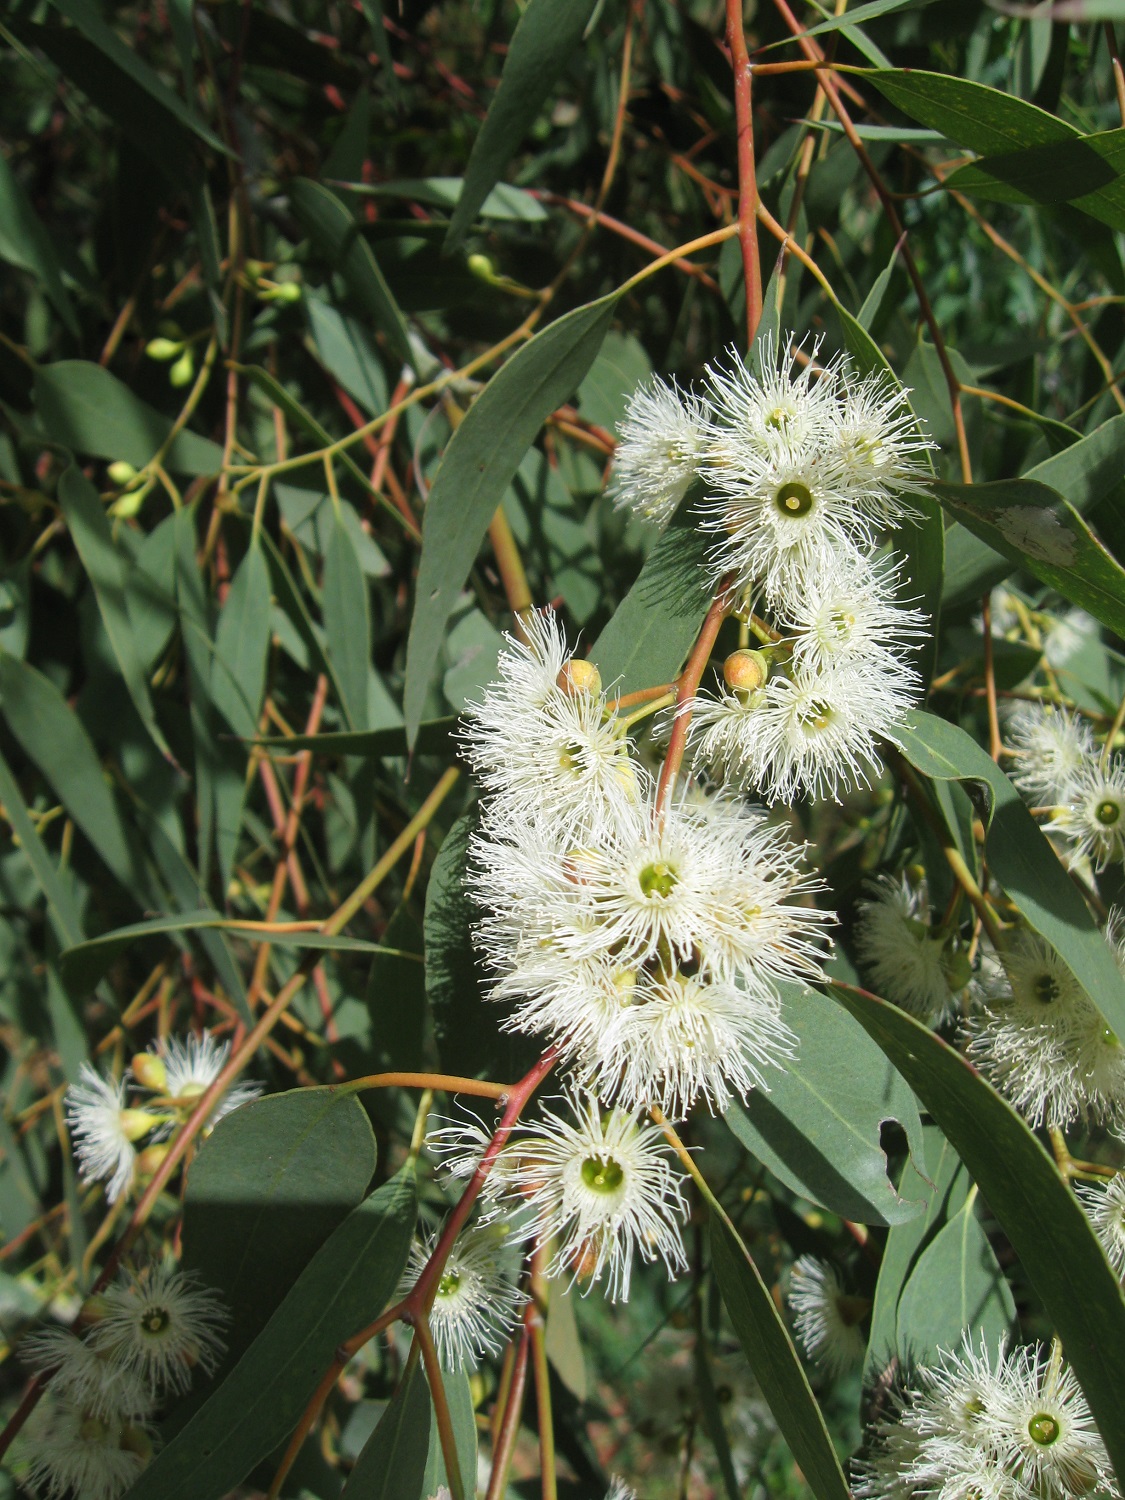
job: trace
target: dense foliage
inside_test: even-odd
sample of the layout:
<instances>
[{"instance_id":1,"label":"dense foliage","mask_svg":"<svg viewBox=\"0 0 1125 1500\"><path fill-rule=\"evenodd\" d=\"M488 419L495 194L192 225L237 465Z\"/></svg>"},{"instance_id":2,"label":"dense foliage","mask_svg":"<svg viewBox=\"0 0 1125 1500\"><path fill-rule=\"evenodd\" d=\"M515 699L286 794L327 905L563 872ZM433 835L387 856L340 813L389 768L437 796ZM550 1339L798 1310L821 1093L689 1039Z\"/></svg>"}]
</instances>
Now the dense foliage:
<instances>
[{"instance_id":1,"label":"dense foliage","mask_svg":"<svg viewBox=\"0 0 1125 1500\"><path fill-rule=\"evenodd\" d=\"M216 1500L228 1495L413 1500L435 1496L785 1496L1030 1500L1119 1496L1125 1479L1125 662L1125 78L1116 50L1123 0L837 0L547 0L313 4L306 0L14 0L3 17L0 177L0 1334L0 1496Z\"/></svg>"}]
</instances>

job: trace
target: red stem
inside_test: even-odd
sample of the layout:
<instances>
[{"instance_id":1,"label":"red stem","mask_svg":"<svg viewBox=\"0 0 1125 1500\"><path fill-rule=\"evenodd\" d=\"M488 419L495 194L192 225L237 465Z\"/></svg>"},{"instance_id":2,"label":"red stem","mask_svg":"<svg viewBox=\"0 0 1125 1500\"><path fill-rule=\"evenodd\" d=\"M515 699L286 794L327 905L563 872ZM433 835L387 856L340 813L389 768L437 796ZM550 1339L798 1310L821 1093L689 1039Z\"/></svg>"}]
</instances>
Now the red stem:
<instances>
[{"instance_id":1,"label":"red stem","mask_svg":"<svg viewBox=\"0 0 1125 1500\"><path fill-rule=\"evenodd\" d=\"M756 226L757 193L752 111L752 72L743 29L743 0L726 0L726 33L734 76L734 97L736 120L739 193L739 240L744 268L748 346L753 343L762 314L763 294Z\"/></svg>"}]
</instances>

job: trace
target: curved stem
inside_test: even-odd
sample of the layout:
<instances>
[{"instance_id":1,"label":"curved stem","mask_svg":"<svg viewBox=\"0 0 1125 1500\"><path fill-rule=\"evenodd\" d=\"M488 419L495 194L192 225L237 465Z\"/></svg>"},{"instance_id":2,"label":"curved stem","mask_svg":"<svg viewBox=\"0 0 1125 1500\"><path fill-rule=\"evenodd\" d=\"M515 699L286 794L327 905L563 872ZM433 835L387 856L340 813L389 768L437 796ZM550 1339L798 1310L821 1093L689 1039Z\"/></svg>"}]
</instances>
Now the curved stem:
<instances>
[{"instance_id":1,"label":"curved stem","mask_svg":"<svg viewBox=\"0 0 1125 1500\"><path fill-rule=\"evenodd\" d=\"M657 793L657 809L661 814L666 809L685 752L691 715L691 705L723 622L730 608L728 594L729 576L721 581L687 663L677 682L675 715L667 753L660 775Z\"/></svg>"},{"instance_id":2,"label":"curved stem","mask_svg":"<svg viewBox=\"0 0 1125 1500\"><path fill-rule=\"evenodd\" d=\"M494 1450L486 1500L501 1500L507 1490L507 1476L519 1429L525 1393L530 1344L530 1334L526 1315L515 1358L511 1383L503 1409Z\"/></svg>"},{"instance_id":3,"label":"curved stem","mask_svg":"<svg viewBox=\"0 0 1125 1500\"><path fill-rule=\"evenodd\" d=\"M752 90L753 72L748 55L743 26L743 0L726 0L726 35L734 76L734 98L736 122L739 194L738 207L738 230L745 282L748 347L753 344L762 313L763 291L756 227L757 193L752 111Z\"/></svg>"}]
</instances>

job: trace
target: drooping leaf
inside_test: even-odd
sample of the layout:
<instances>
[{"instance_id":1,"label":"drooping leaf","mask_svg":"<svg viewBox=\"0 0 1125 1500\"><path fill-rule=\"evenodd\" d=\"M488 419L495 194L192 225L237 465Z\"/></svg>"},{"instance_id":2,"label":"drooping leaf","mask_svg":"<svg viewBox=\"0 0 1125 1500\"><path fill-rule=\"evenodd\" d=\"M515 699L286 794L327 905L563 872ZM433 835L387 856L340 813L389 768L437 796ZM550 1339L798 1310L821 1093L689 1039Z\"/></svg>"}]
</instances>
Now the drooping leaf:
<instances>
[{"instance_id":1,"label":"drooping leaf","mask_svg":"<svg viewBox=\"0 0 1125 1500\"><path fill-rule=\"evenodd\" d=\"M57 937L63 946L82 941L83 933L79 913L70 888L60 877L30 817L19 786L4 757L0 754L0 801L4 805L6 819L19 839L21 847L47 900L48 912Z\"/></svg>"},{"instance_id":2,"label":"drooping leaf","mask_svg":"<svg viewBox=\"0 0 1125 1500\"><path fill-rule=\"evenodd\" d=\"M258 1463L288 1438L340 1342L360 1330L383 1310L394 1291L406 1262L418 1205L414 1171L408 1166L350 1213L306 1266L252 1346L189 1423L162 1450L127 1495L126 1500L222 1500Z\"/></svg>"},{"instance_id":3,"label":"drooping leaf","mask_svg":"<svg viewBox=\"0 0 1125 1500\"><path fill-rule=\"evenodd\" d=\"M1049 1155L1020 1118L956 1051L903 1011L859 989L836 985L832 992L865 1027L911 1085L967 1167L1016 1252L1027 1275L1043 1303L1083 1389L1117 1472L1125 1472L1125 1298L1081 1207Z\"/></svg>"},{"instance_id":4,"label":"drooping leaf","mask_svg":"<svg viewBox=\"0 0 1125 1500\"><path fill-rule=\"evenodd\" d=\"M817 1500L848 1500L849 1491L820 1408L809 1386L805 1373L782 1318L756 1265L718 1217L712 1216L710 1226L712 1265L722 1298L749 1364L798 1465Z\"/></svg>"},{"instance_id":5,"label":"drooping leaf","mask_svg":"<svg viewBox=\"0 0 1125 1500\"><path fill-rule=\"evenodd\" d=\"M1125 983L1107 944L1054 851L1013 786L984 749L960 727L931 714L915 710L895 737L907 759L922 773L933 778L985 783L988 799L985 851L991 872L1027 921L1058 953L1116 1032L1125 1036Z\"/></svg>"},{"instance_id":6,"label":"drooping leaf","mask_svg":"<svg viewBox=\"0 0 1125 1500\"><path fill-rule=\"evenodd\" d=\"M76 467L70 466L62 475L58 488L58 498L70 533L94 591L102 621L131 699L146 729L161 752L171 759L171 752L157 723L145 669L131 625L125 583L125 560L115 545L109 522L95 489Z\"/></svg>"},{"instance_id":7,"label":"drooping leaf","mask_svg":"<svg viewBox=\"0 0 1125 1500\"><path fill-rule=\"evenodd\" d=\"M139 469L154 457L167 440L173 423L139 398L111 373L94 363L80 360L65 360L38 367L34 382L35 403L43 427L52 440L77 452L114 461L125 460ZM222 465L222 449L216 444L186 429L176 435L162 462L172 473L215 474Z\"/></svg>"},{"instance_id":8,"label":"drooping leaf","mask_svg":"<svg viewBox=\"0 0 1125 1500\"><path fill-rule=\"evenodd\" d=\"M360 1454L343 1490L342 1500L419 1500L427 1493L423 1487L429 1448L431 1419L430 1393L420 1359L402 1381Z\"/></svg>"},{"instance_id":9,"label":"drooping leaf","mask_svg":"<svg viewBox=\"0 0 1125 1500\"><path fill-rule=\"evenodd\" d=\"M443 1371L443 1384L450 1411L459 1468L467 1495L472 1491L477 1466L477 1452L478 1442L472 1395L467 1372L463 1370L455 1373ZM441 1485L448 1485L448 1477L442 1452L436 1420L431 1413L428 1454L424 1481L421 1493L422 1497L435 1495Z\"/></svg>"},{"instance_id":10,"label":"drooping leaf","mask_svg":"<svg viewBox=\"0 0 1125 1500\"><path fill-rule=\"evenodd\" d=\"M78 320L63 280L59 261L49 236L6 158L0 154L0 259L27 271L35 277L68 329L75 337L79 336Z\"/></svg>"},{"instance_id":11,"label":"drooping leaf","mask_svg":"<svg viewBox=\"0 0 1125 1500\"><path fill-rule=\"evenodd\" d=\"M902 1358L917 1363L934 1364L939 1351L957 1348L966 1330L977 1345L982 1335L990 1349L996 1349L999 1339L1010 1334L1017 1314L1013 1296L972 1203L967 1203L946 1223L920 1255L901 1294L897 1320L898 1346Z\"/></svg>"},{"instance_id":12,"label":"drooping leaf","mask_svg":"<svg viewBox=\"0 0 1125 1500\"><path fill-rule=\"evenodd\" d=\"M225 1336L231 1365L258 1335L310 1260L365 1194L376 1167L375 1139L366 1114L355 1095L341 1095L329 1088L308 1088L259 1098L221 1119L198 1153L189 1174L184 1213L184 1263L225 1298L233 1317Z\"/></svg>"},{"instance_id":13,"label":"drooping leaf","mask_svg":"<svg viewBox=\"0 0 1125 1500\"><path fill-rule=\"evenodd\" d=\"M546 417L572 394L593 361L610 324L619 294L615 292L564 315L539 333L502 367L471 407L449 442L428 498L423 527L423 547L408 645L404 705L408 742L413 746L446 624L494 514L523 457Z\"/></svg>"},{"instance_id":14,"label":"drooping leaf","mask_svg":"<svg viewBox=\"0 0 1125 1500\"><path fill-rule=\"evenodd\" d=\"M794 1062L766 1072L767 1089L753 1089L743 1103L732 1104L722 1117L739 1141L793 1191L847 1218L869 1224L898 1224L924 1212L927 1186L921 1176L908 1172L899 1192L888 1179L886 1157L879 1141L882 1124L893 1119L903 1126L914 1162L924 1170L922 1127L911 1090L864 1033L819 994L794 984L782 988L783 1018L799 1040Z\"/></svg>"},{"instance_id":15,"label":"drooping leaf","mask_svg":"<svg viewBox=\"0 0 1125 1500\"><path fill-rule=\"evenodd\" d=\"M529 0L512 35L499 86L473 147L446 238L447 251L457 247L533 121L542 110L554 84L580 42L594 9L594 0Z\"/></svg>"},{"instance_id":16,"label":"drooping leaf","mask_svg":"<svg viewBox=\"0 0 1125 1500\"><path fill-rule=\"evenodd\" d=\"M339 510L335 509L324 565L323 610L329 651L343 695L343 710L353 730L362 731L368 727L367 689L370 666L370 616L367 586L350 535Z\"/></svg>"},{"instance_id":17,"label":"drooping leaf","mask_svg":"<svg viewBox=\"0 0 1125 1500\"><path fill-rule=\"evenodd\" d=\"M319 754L334 756L347 755L393 758L405 757L407 753L406 729L400 725L375 730L331 732L310 736L271 736L258 738L255 743L287 752L308 749ZM446 756L453 750L458 719L453 715L424 722L419 727L414 746L415 753Z\"/></svg>"},{"instance_id":18,"label":"drooping leaf","mask_svg":"<svg viewBox=\"0 0 1125 1500\"><path fill-rule=\"evenodd\" d=\"M341 198L323 185L304 178L298 178L288 187L293 212L321 255L340 272L357 307L374 321L387 338L397 359L412 367L414 358L405 321L372 249L363 235L361 225Z\"/></svg>"}]
</instances>

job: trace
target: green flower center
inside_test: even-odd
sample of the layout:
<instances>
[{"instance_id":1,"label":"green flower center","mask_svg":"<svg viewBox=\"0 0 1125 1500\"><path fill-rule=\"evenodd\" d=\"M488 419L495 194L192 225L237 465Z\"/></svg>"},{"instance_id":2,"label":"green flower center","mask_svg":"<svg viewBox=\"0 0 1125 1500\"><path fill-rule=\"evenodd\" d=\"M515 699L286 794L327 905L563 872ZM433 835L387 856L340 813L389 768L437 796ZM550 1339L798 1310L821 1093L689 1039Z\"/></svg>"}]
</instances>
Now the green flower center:
<instances>
[{"instance_id":1,"label":"green flower center","mask_svg":"<svg viewBox=\"0 0 1125 1500\"><path fill-rule=\"evenodd\" d=\"M1120 819L1122 810L1120 804L1110 798L1105 798L1096 804L1094 811L1095 818L1103 827L1113 827Z\"/></svg>"},{"instance_id":2,"label":"green flower center","mask_svg":"<svg viewBox=\"0 0 1125 1500\"><path fill-rule=\"evenodd\" d=\"M441 1298L447 1298L453 1296L457 1291L461 1281L460 1271L447 1269L442 1275L439 1281L437 1296Z\"/></svg>"},{"instance_id":3,"label":"green flower center","mask_svg":"<svg viewBox=\"0 0 1125 1500\"><path fill-rule=\"evenodd\" d=\"M624 1170L620 1164L611 1157L603 1157L591 1156L582 1161L581 1172L583 1183L589 1188L597 1192L608 1194L618 1190L624 1179Z\"/></svg>"},{"instance_id":4,"label":"green flower center","mask_svg":"<svg viewBox=\"0 0 1125 1500\"><path fill-rule=\"evenodd\" d=\"M831 704L823 700L814 700L802 708L799 713L799 721L802 728L809 730L822 731L828 728L834 719L834 710Z\"/></svg>"},{"instance_id":5,"label":"green flower center","mask_svg":"<svg viewBox=\"0 0 1125 1500\"><path fill-rule=\"evenodd\" d=\"M804 517L812 510L814 502L813 494L807 486L798 481L792 481L779 487L775 495L775 505L783 515L794 518Z\"/></svg>"},{"instance_id":6,"label":"green flower center","mask_svg":"<svg viewBox=\"0 0 1125 1500\"><path fill-rule=\"evenodd\" d=\"M1028 1420L1028 1432L1033 1441L1040 1446L1049 1446L1057 1441L1061 1433L1061 1426L1056 1416L1041 1411Z\"/></svg>"},{"instance_id":7,"label":"green flower center","mask_svg":"<svg viewBox=\"0 0 1125 1500\"><path fill-rule=\"evenodd\" d=\"M559 764L561 769L565 771L577 771L581 769L581 760L583 747L576 742L569 742L561 747L559 753Z\"/></svg>"},{"instance_id":8,"label":"green flower center","mask_svg":"<svg viewBox=\"0 0 1125 1500\"><path fill-rule=\"evenodd\" d=\"M143 1313L140 1321L143 1332L149 1335L158 1336L166 1330L171 1320L166 1309L160 1308L150 1308Z\"/></svg>"},{"instance_id":9,"label":"green flower center","mask_svg":"<svg viewBox=\"0 0 1125 1500\"><path fill-rule=\"evenodd\" d=\"M656 861L643 868L639 876L639 883L642 893L649 898L656 897L669 898L678 882L678 878L672 866L663 861Z\"/></svg>"}]
</instances>

